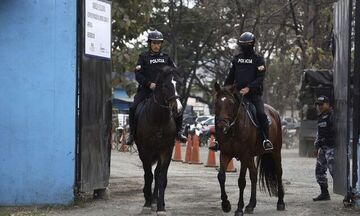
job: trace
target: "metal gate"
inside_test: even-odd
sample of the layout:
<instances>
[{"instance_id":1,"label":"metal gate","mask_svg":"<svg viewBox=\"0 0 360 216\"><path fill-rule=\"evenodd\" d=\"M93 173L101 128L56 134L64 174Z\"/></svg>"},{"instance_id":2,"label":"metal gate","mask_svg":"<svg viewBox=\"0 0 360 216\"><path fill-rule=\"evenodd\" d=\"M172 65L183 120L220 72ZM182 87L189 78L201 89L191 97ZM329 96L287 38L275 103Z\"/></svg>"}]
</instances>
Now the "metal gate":
<instances>
[{"instance_id":1,"label":"metal gate","mask_svg":"<svg viewBox=\"0 0 360 216\"><path fill-rule=\"evenodd\" d=\"M77 138L76 176L77 190L80 192L91 192L97 189L103 189L108 186L110 173L110 158L111 148L110 144L111 134L112 107L111 100L111 60L110 56L111 52L110 46L106 46L112 38L100 38L106 36L102 25L111 25L111 2L102 0L80 0L78 3L78 40L78 89ZM110 17L101 14L104 12L109 13L110 9ZM109 26L105 26L104 30L108 30ZM99 44L97 40L102 40Z\"/></svg>"},{"instance_id":2,"label":"metal gate","mask_svg":"<svg viewBox=\"0 0 360 216\"><path fill-rule=\"evenodd\" d=\"M335 158L334 181L334 193L344 195L348 195L349 185L349 161L348 157L350 144L350 125L349 121L350 113L349 87L350 65L351 62L350 57L351 13L351 8L352 0L341 0L334 4L334 37L335 45L334 68L333 80L334 86L335 108L336 136L336 149Z\"/></svg>"}]
</instances>

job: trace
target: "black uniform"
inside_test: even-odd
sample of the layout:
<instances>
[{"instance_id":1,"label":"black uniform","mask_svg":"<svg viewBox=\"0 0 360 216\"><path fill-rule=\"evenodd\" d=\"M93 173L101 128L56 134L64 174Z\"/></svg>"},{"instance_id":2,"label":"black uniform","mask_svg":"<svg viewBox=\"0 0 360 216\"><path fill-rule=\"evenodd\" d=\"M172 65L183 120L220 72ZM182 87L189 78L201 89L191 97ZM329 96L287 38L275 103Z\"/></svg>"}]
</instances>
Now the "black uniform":
<instances>
[{"instance_id":1,"label":"black uniform","mask_svg":"<svg viewBox=\"0 0 360 216\"><path fill-rule=\"evenodd\" d=\"M328 168L331 175L333 177L334 156L335 138L334 115L332 109L327 112L323 113L318 116L318 126L317 137L315 143L315 148L320 150L317 156L316 168L315 169L316 179L319 184L321 188L327 189L328 186L326 172Z\"/></svg>"},{"instance_id":2,"label":"black uniform","mask_svg":"<svg viewBox=\"0 0 360 216\"><path fill-rule=\"evenodd\" d=\"M252 102L256 108L257 113L257 117L260 122L261 128L265 134L265 140L268 136L268 122L267 117L264 110L264 103L261 97L263 90L263 82L265 75L266 70L264 61L263 57L258 54L254 52L249 53L251 54L246 55L242 53L234 57L232 61L232 65L229 73L224 84L227 85L237 84L237 89L240 90L248 86L250 90L245 96L245 98Z\"/></svg>"},{"instance_id":3,"label":"black uniform","mask_svg":"<svg viewBox=\"0 0 360 216\"><path fill-rule=\"evenodd\" d=\"M130 108L130 113L129 117L130 127L132 130L132 134L134 134L135 126L135 120L134 118L137 105L141 102L151 96L152 91L150 88L150 83L156 83L156 79L159 72L161 66L168 65L175 68L175 64L167 54L161 52L156 54L153 54L147 51L140 54L135 70L136 79L139 84L137 92L135 96L134 95L134 100ZM182 122L182 115L175 119L178 132L181 128Z\"/></svg>"}]
</instances>

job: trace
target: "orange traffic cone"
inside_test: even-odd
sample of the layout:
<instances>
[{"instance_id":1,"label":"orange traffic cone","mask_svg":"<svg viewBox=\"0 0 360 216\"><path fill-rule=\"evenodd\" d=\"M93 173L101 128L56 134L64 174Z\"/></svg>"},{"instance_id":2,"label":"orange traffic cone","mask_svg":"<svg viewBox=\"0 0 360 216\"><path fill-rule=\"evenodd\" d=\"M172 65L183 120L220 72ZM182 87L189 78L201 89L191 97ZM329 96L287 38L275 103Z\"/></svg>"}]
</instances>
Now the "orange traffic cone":
<instances>
[{"instance_id":1,"label":"orange traffic cone","mask_svg":"<svg viewBox=\"0 0 360 216\"><path fill-rule=\"evenodd\" d=\"M199 148L199 138L195 133L193 136L193 146L191 154L191 162L189 163L194 164L203 164L200 162L199 153L200 155Z\"/></svg>"},{"instance_id":2,"label":"orange traffic cone","mask_svg":"<svg viewBox=\"0 0 360 216\"><path fill-rule=\"evenodd\" d=\"M206 167L217 167L216 162L215 152L211 150L209 150L208 153L208 157L207 162L205 166ZM211 134L209 142L209 147L214 145L215 143L215 139L213 134Z\"/></svg>"},{"instance_id":3,"label":"orange traffic cone","mask_svg":"<svg viewBox=\"0 0 360 216\"><path fill-rule=\"evenodd\" d=\"M175 144L175 145L173 157L172 159L173 161L177 161L182 162L181 151L181 144L178 139L177 141L176 139Z\"/></svg>"},{"instance_id":4,"label":"orange traffic cone","mask_svg":"<svg viewBox=\"0 0 360 216\"><path fill-rule=\"evenodd\" d=\"M234 168L233 159L231 159L227 167L226 172L236 172L237 171L235 167Z\"/></svg>"},{"instance_id":5,"label":"orange traffic cone","mask_svg":"<svg viewBox=\"0 0 360 216\"><path fill-rule=\"evenodd\" d=\"M189 163L191 159L192 147L193 144L192 140L192 136L189 134L188 136L186 150L184 163Z\"/></svg>"}]
</instances>

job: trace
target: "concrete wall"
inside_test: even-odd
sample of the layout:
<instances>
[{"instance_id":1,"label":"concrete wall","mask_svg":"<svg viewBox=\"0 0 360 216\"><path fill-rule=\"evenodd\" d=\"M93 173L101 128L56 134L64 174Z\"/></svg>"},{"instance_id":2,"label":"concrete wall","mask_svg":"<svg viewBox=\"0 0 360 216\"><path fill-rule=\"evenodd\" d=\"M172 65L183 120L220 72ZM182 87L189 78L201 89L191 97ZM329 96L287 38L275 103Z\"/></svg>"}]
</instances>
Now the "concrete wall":
<instances>
[{"instance_id":1,"label":"concrete wall","mask_svg":"<svg viewBox=\"0 0 360 216\"><path fill-rule=\"evenodd\" d=\"M0 205L64 204L72 203L74 197L73 190L75 179L75 117L76 51L76 1L72 0L3 0L0 4L0 21L1 25L0 36Z\"/></svg>"}]
</instances>

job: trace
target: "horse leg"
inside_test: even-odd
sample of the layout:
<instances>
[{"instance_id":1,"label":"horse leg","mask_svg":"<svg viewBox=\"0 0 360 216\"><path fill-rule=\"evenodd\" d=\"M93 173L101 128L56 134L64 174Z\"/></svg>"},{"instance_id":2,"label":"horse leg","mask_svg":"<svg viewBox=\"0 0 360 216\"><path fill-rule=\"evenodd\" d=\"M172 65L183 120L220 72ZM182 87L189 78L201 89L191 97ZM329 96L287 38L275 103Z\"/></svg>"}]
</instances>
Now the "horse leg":
<instances>
[{"instance_id":1,"label":"horse leg","mask_svg":"<svg viewBox=\"0 0 360 216\"><path fill-rule=\"evenodd\" d=\"M143 162L143 168L145 173L144 175L145 185L144 183L143 194L144 192L145 202L144 207L148 208L149 206L151 209L151 189L153 178L152 168L152 164L151 161L145 161L147 162Z\"/></svg>"},{"instance_id":2,"label":"horse leg","mask_svg":"<svg viewBox=\"0 0 360 216\"><path fill-rule=\"evenodd\" d=\"M165 191L167 184L167 174L169 165L170 165L172 153L172 147L171 149L160 157L160 163L161 161L160 167L158 181L158 186L159 194L158 192L157 210L157 214L160 215L165 215L165 203L164 199Z\"/></svg>"},{"instance_id":3,"label":"horse leg","mask_svg":"<svg viewBox=\"0 0 360 216\"><path fill-rule=\"evenodd\" d=\"M256 199L256 193L257 175L257 168L256 170L254 159L252 158L249 162L248 166L250 175L251 185L251 195L249 203L245 208L245 213L253 213L254 209L256 205L257 200Z\"/></svg>"},{"instance_id":4,"label":"horse leg","mask_svg":"<svg viewBox=\"0 0 360 216\"><path fill-rule=\"evenodd\" d=\"M239 194L238 207L236 211L235 212L235 216L243 216L243 210L244 204L243 197L243 193L246 186L246 178L247 165L242 161L241 160L241 165L240 174L238 180Z\"/></svg>"},{"instance_id":5,"label":"horse leg","mask_svg":"<svg viewBox=\"0 0 360 216\"><path fill-rule=\"evenodd\" d=\"M155 175L154 179L155 181L152 197L152 204L156 204L158 199L159 193L159 187L158 185L159 181L158 183L160 168L160 163L158 163L156 167L154 173L155 171Z\"/></svg>"},{"instance_id":6,"label":"horse leg","mask_svg":"<svg viewBox=\"0 0 360 216\"><path fill-rule=\"evenodd\" d=\"M232 158L221 153L220 154L220 169L218 173L218 179L220 186L221 191L222 209L225 212L230 212L231 210L231 205L229 201L228 202L228 197L225 190L225 186L226 176L225 172L228 164Z\"/></svg>"},{"instance_id":7,"label":"horse leg","mask_svg":"<svg viewBox=\"0 0 360 216\"><path fill-rule=\"evenodd\" d=\"M282 169L281 158L281 154L276 154L274 157L274 158L276 165L275 172L276 170L278 188L278 195L277 210L280 211L281 211L285 210L284 195L284 190L282 182L282 173L283 173Z\"/></svg>"}]
</instances>

